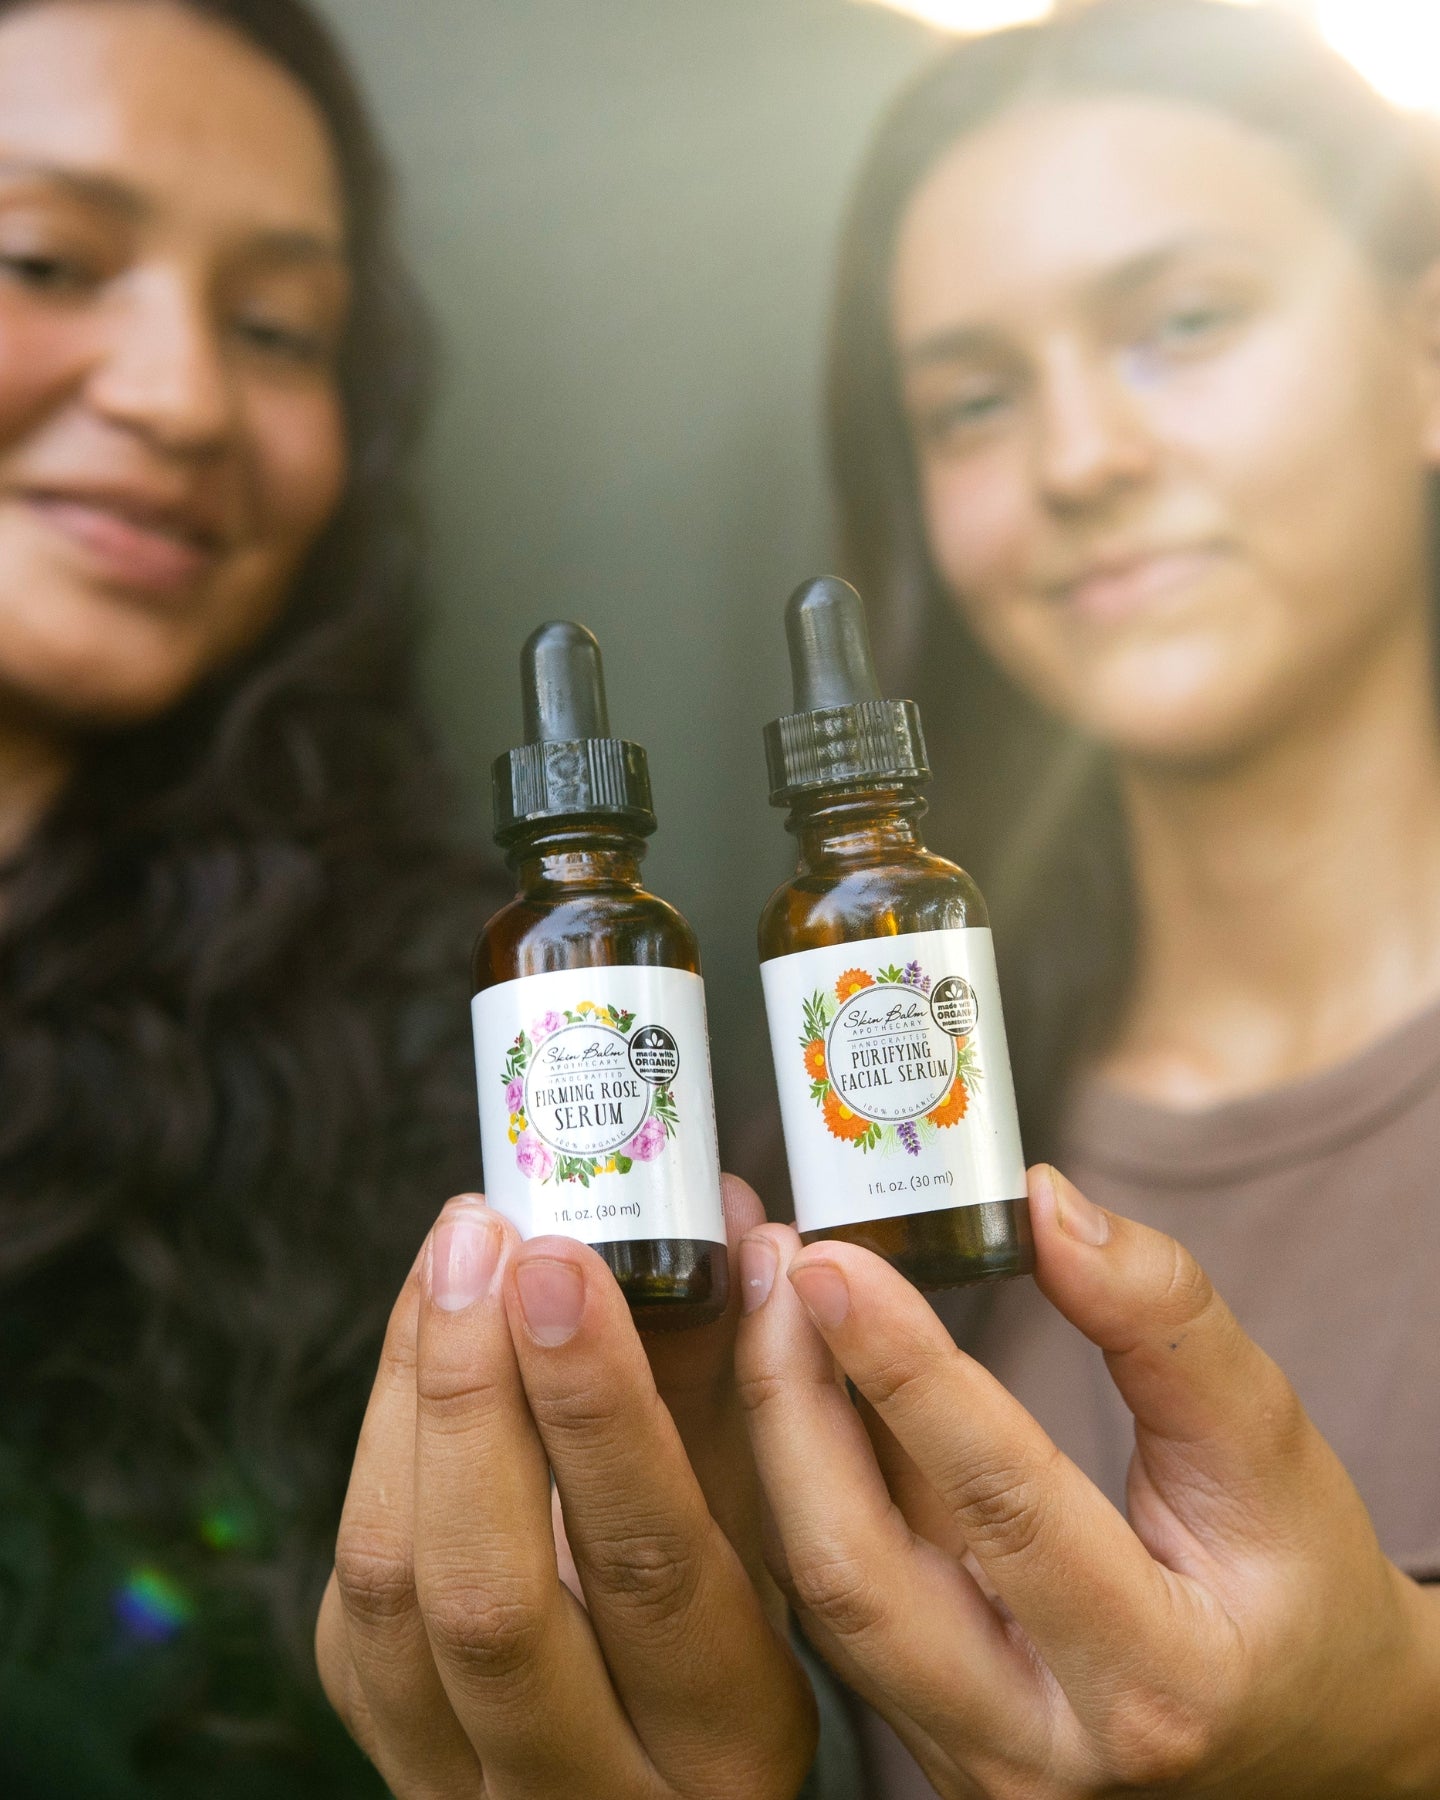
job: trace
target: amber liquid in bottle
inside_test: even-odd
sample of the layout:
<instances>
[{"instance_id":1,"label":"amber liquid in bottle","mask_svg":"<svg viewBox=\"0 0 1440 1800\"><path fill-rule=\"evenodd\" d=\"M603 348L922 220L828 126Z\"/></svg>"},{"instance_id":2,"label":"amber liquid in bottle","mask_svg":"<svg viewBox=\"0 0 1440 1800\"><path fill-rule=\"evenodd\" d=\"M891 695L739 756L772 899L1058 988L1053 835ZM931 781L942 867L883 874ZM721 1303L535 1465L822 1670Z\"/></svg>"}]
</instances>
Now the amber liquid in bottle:
<instances>
[{"instance_id":1,"label":"amber liquid in bottle","mask_svg":"<svg viewBox=\"0 0 1440 1800\"><path fill-rule=\"evenodd\" d=\"M700 974L699 950L694 930L677 910L642 887L640 866L645 842L609 820L595 817L539 822L508 846L507 862L517 877L519 893L482 928L474 951L473 974L476 993L502 982L554 971L582 970L599 966L658 966ZM592 1243L614 1273L641 1330L672 1329L706 1324L724 1311L729 1288L726 1244L692 1239L644 1239Z\"/></svg>"},{"instance_id":2,"label":"amber liquid in bottle","mask_svg":"<svg viewBox=\"0 0 1440 1800\"><path fill-rule=\"evenodd\" d=\"M989 926L985 903L976 885L960 867L926 850L918 827L927 804L913 785L867 790L841 787L805 795L792 806L785 826L799 840L798 872L775 892L762 914L758 933L760 961L822 947L913 933ZM805 1242L836 1238L878 1252L921 1288L940 1288L1016 1276L1034 1269L1033 1241L1026 1201L1009 1199L874 1219L803 1233Z\"/></svg>"},{"instance_id":3,"label":"amber liquid in bottle","mask_svg":"<svg viewBox=\"0 0 1440 1800\"><path fill-rule=\"evenodd\" d=\"M769 900L759 924L759 954L797 1216L805 1242L836 1238L879 1253L921 1288L938 1288L1013 1277L1034 1267L1022 1152L988 918L980 893L965 871L927 850L920 833L929 768L919 710L912 701L883 697L876 678L861 596L843 580L820 576L794 591L784 613L795 706L764 731L771 803L787 809L787 828L799 841L798 871Z\"/></svg>"}]
</instances>

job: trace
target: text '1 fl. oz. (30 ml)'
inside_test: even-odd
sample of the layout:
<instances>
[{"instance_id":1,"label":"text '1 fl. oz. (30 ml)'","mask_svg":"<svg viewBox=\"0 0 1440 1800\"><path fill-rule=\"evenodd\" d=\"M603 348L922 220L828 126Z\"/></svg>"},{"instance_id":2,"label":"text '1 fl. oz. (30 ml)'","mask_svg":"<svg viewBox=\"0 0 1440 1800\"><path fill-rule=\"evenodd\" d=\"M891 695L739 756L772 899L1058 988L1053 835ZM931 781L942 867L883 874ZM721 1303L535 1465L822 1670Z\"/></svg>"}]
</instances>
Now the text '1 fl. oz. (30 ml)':
<instances>
[{"instance_id":1,"label":"text '1 fl. oz. (30 ml)'","mask_svg":"<svg viewBox=\"0 0 1440 1800\"><path fill-rule=\"evenodd\" d=\"M704 997L695 932L675 909L643 889L639 876L645 837L655 829L646 756L639 745L610 736L598 643L581 625L557 621L539 628L525 644L521 658L526 743L498 758L493 772L496 836L519 883L516 897L485 924L475 948L473 1018L487 1199L528 1238L554 1232L591 1243L613 1271L642 1329L701 1325L724 1311L728 1275Z\"/></svg>"},{"instance_id":2,"label":"text '1 fl. oz. (30 ml)'","mask_svg":"<svg viewBox=\"0 0 1440 1800\"><path fill-rule=\"evenodd\" d=\"M785 615L796 711L766 727L772 804L786 805L799 848L798 872L773 895L760 921L759 951L798 1227L804 1240L840 1239L872 1249L923 1287L945 1287L1027 1273L1034 1266L1025 1174L988 917L980 893L963 870L926 850L918 826L926 805L918 790L930 775L915 704L879 696L860 596L843 581L823 577L796 590Z\"/></svg>"}]
</instances>

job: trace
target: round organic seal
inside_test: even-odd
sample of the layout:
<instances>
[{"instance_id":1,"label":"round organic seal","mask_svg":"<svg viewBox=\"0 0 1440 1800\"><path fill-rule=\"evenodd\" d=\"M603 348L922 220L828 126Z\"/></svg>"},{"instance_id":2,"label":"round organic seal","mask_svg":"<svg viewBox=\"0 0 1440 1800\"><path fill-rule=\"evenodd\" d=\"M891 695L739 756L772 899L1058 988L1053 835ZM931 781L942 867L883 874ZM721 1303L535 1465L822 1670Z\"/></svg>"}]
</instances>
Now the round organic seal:
<instances>
[{"instance_id":1,"label":"round organic seal","mask_svg":"<svg viewBox=\"0 0 1440 1800\"><path fill-rule=\"evenodd\" d=\"M647 1025L637 1029L630 1040L629 1057L630 1066L641 1079L656 1086L669 1086L678 1074L679 1060L678 1045L673 1035L663 1026Z\"/></svg>"},{"instance_id":2,"label":"round organic seal","mask_svg":"<svg viewBox=\"0 0 1440 1800\"><path fill-rule=\"evenodd\" d=\"M930 998L930 1008L936 1024L951 1037L966 1036L973 1030L978 1018L978 1002L972 986L963 977L951 975L935 983Z\"/></svg>"}]
</instances>

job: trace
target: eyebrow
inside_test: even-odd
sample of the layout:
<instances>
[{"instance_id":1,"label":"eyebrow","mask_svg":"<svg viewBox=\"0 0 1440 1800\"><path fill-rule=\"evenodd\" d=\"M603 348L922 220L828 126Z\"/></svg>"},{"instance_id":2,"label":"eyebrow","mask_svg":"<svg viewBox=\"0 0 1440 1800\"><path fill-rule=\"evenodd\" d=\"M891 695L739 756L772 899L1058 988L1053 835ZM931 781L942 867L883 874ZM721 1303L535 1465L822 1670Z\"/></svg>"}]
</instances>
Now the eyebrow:
<instances>
[{"instance_id":1,"label":"eyebrow","mask_svg":"<svg viewBox=\"0 0 1440 1800\"><path fill-rule=\"evenodd\" d=\"M142 195L131 186L111 176L65 166L11 159L0 159L0 180L11 181L32 180L58 187L81 199L133 217L140 217L149 209Z\"/></svg>"},{"instance_id":2,"label":"eyebrow","mask_svg":"<svg viewBox=\"0 0 1440 1800\"><path fill-rule=\"evenodd\" d=\"M1197 233L1178 238L1136 255L1105 272L1089 284L1088 299L1102 302L1122 299L1142 290L1176 263L1192 255L1215 250L1253 252L1259 247L1253 240L1236 235L1220 233ZM899 353L906 369L919 369L955 361L992 356L1006 347L1002 333L990 326L963 325L943 328Z\"/></svg>"},{"instance_id":3,"label":"eyebrow","mask_svg":"<svg viewBox=\"0 0 1440 1800\"><path fill-rule=\"evenodd\" d=\"M142 191L113 176L67 166L0 158L0 181L35 181L54 186L86 203L96 205L131 220L143 219L155 210ZM302 227L279 227L260 230L249 242L261 256L274 261L343 263L347 260L343 242L331 234Z\"/></svg>"}]
</instances>

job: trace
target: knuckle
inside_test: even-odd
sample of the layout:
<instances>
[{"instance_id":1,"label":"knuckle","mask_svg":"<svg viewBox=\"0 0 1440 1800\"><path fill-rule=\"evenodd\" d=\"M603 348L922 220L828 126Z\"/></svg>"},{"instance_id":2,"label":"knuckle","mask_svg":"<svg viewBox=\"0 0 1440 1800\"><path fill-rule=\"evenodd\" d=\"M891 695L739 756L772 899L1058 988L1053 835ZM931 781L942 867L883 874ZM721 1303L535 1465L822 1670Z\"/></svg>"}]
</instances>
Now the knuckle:
<instances>
[{"instance_id":1,"label":"knuckle","mask_svg":"<svg viewBox=\"0 0 1440 1800\"><path fill-rule=\"evenodd\" d=\"M496 1379L472 1365L441 1363L432 1358L424 1358L416 1365L416 1401L428 1425L442 1431L466 1428L503 1406L505 1397Z\"/></svg>"},{"instance_id":2,"label":"knuckle","mask_svg":"<svg viewBox=\"0 0 1440 1800\"><path fill-rule=\"evenodd\" d=\"M885 1601L863 1559L837 1553L790 1559L786 1573L791 1596L798 1609L816 1619L838 1639L853 1641L873 1633L885 1620Z\"/></svg>"},{"instance_id":3,"label":"knuckle","mask_svg":"<svg viewBox=\"0 0 1440 1800\"><path fill-rule=\"evenodd\" d=\"M438 1657L483 1682L503 1682L530 1671L537 1661L545 1629L544 1611L532 1594L519 1585L479 1588L451 1581L427 1599L424 1609L426 1633Z\"/></svg>"},{"instance_id":4,"label":"knuckle","mask_svg":"<svg viewBox=\"0 0 1440 1800\"><path fill-rule=\"evenodd\" d=\"M742 1410L749 1416L758 1415L780 1402L787 1388L787 1378L774 1369L759 1369L745 1372L737 1371L735 1391Z\"/></svg>"},{"instance_id":5,"label":"knuckle","mask_svg":"<svg viewBox=\"0 0 1440 1800\"><path fill-rule=\"evenodd\" d=\"M1100 1734L1111 1774L1129 1788L1161 1788L1185 1781L1211 1764L1217 1744L1210 1713L1185 1696L1153 1687L1128 1693L1117 1705Z\"/></svg>"},{"instance_id":6,"label":"knuckle","mask_svg":"<svg viewBox=\"0 0 1440 1800\"><path fill-rule=\"evenodd\" d=\"M683 1614L695 1600L699 1571L691 1542L681 1533L659 1530L636 1533L626 1532L587 1537L580 1562L587 1585L593 1582L599 1593L620 1603L652 1625Z\"/></svg>"},{"instance_id":7,"label":"knuckle","mask_svg":"<svg viewBox=\"0 0 1440 1800\"><path fill-rule=\"evenodd\" d=\"M1207 1274L1189 1251L1175 1239L1168 1241L1167 1261L1160 1293L1160 1308L1178 1325L1189 1324L1201 1318L1215 1301L1215 1292Z\"/></svg>"},{"instance_id":8,"label":"knuckle","mask_svg":"<svg viewBox=\"0 0 1440 1800\"><path fill-rule=\"evenodd\" d=\"M930 1372L927 1362L910 1354L897 1353L879 1362L866 1372L863 1388L864 1394L879 1411L904 1403L911 1397L924 1392Z\"/></svg>"},{"instance_id":9,"label":"knuckle","mask_svg":"<svg viewBox=\"0 0 1440 1800\"><path fill-rule=\"evenodd\" d=\"M391 1531L342 1522L335 1553L336 1581L345 1612L360 1624L383 1627L403 1617L415 1604L413 1569L408 1549Z\"/></svg>"},{"instance_id":10,"label":"knuckle","mask_svg":"<svg viewBox=\"0 0 1440 1800\"><path fill-rule=\"evenodd\" d=\"M626 1437L633 1434L635 1426L632 1398L616 1384L575 1382L549 1393L526 1392L530 1408L538 1426L551 1438L586 1441L615 1435L623 1427Z\"/></svg>"},{"instance_id":11,"label":"knuckle","mask_svg":"<svg viewBox=\"0 0 1440 1800\"><path fill-rule=\"evenodd\" d=\"M1045 1471L1008 1463L967 1468L956 1480L948 1497L970 1547L995 1559L1016 1560L1030 1554L1039 1539L1045 1525ZM1051 1452L1052 1459L1058 1460L1058 1452Z\"/></svg>"}]
</instances>

